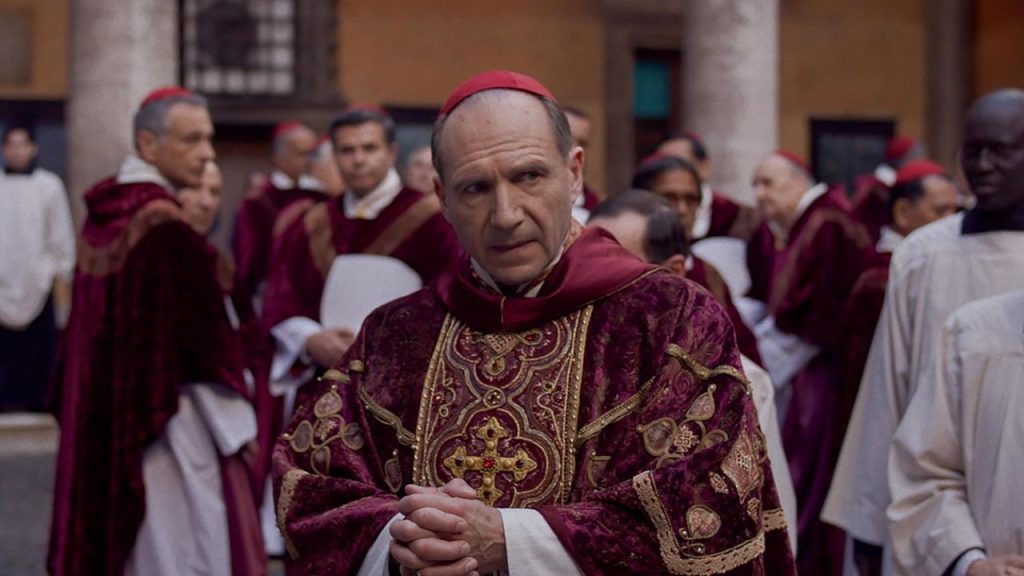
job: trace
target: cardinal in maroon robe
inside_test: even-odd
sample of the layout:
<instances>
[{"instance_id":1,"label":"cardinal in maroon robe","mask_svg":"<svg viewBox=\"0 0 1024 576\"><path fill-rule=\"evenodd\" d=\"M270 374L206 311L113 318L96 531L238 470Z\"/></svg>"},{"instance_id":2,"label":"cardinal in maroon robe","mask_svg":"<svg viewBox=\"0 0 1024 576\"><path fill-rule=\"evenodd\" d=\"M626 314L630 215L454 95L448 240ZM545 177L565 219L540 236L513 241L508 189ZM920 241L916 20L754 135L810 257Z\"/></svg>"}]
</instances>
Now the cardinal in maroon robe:
<instances>
[{"instance_id":1,"label":"cardinal in maroon robe","mask_svg":"<svg viewBox=\"0 0 1024 576\"><path fill-rule=\"evenodd\" d=\"M260 574L266 572L255 507L241 449L255 437L255 423L242 375L240 342L225 308L225 291L231 277L221 274L216 251L192 228L172 190L199 184L206 165L212 158L212 127L204 100L178 87L155 91L141 105L135 119L137 156L128 157L116 177L102 181L84 195L88 213L80 238L72 308L59 365L61 441L58 454L48 567L52 575L145 573L176 574L175 562L189 562L215 573ZM177 466L204 461L202 473ZM149 468L158 458L168 469ZM157 498L148 490L158 484Z\"/></svg>"},{"instance_id":2,"label":"cardinal in maroon robe","mask_svg":"<svg viewBox=\"0 0 1024 576\"><path fill-rule=\"evenodd\" d=\"M799 523L798 563L801 574L841 574L842 535L817 520L828 487L835 456L830 453L837 444L828 437L839 398L838 381L839 362L842 357L842 317L851 289L862 272L864 259L872 246L865 230L853 220L840 193L821 184L814 185L805 162L794 154L779 152L768 155L755 171L754 186L772 238L759 238L762 252L752 251L752 257L767 274L755 275L753 295L764 296L768 315L755 329L763 360L784 401L782 437L798 499Z\"/></svg>"},{"instance_id":3,"label":"cardinal in maroon robe","mask_svg":"<svg viewBox=\"0 0 1024 576\"><path fill-rule=\"evenodd\" d=\"M924 153L920 144L912 138L904 137L896 137L889 142L886 149L884 162L877 167L873 173L859 176L855 182L852 203L852 214L867 230L874 242L880 241L882 228L891 224L891 218L889 208L889 191L896 178L897 171L906 163L920 159Z\"/></svg>"},{"instance_id":4,"label":"cardinal in maroon robe","mask_svg":"<svg viewBox=\"0 0 1024 576\"><path fill-rule=\"evenodd\" d=\"M401 566L410 571L438 563L486 573L502 570L555 574L793 574L793 563L764 445L728 317L708 293L692 283L635 259L602 230L579 231L569 214L582 185L583 152L568 139L558 139L567 123L549 92L533 78L495 70L460 85L441 110L441 128L433 144L442 183L438 195L469 256L422 290L378 309L369 318L344 360L303 391L294 419L275 452L278 519L289 547L289 573L384 574ZM416 546L422 538L440 546Z\"/></svg>"},{"instance_id":5,"label":"cardinal in maroon robe","mask_svg":"<svg viewBox=\"0 0 1024 576\"><path fill-rule=\"evenodd\" d=\"M275 230L282 231L312 205L326 198L321 184L309 176L311 159L316 149L316 135L310 128L298 122L284 122L275 127L272 143L274 168L262 188L244 198L237 214L232 244L239 292L259 302L263 286L266 279Z\"/></svg>"}]
</instances>

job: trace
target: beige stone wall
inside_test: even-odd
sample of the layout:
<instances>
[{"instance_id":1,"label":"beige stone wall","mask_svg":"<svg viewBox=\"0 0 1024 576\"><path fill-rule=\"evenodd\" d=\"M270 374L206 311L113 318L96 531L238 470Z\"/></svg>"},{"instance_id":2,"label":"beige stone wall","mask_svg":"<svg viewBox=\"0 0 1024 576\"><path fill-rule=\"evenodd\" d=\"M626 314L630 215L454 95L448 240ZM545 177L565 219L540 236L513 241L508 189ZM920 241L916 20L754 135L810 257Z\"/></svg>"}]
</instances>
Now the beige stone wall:
<instances>
[{"instance_id":1,"label":"beige stone wall","mask_svg":"<svg viewBox=\"0 0 1024 576\"><path fill-rule=\"evenodd\" d=\"M816 116L896 118L898 133L918 138L922 137L927 116L925 86L926 80L924 0L781 0L780 142L783 147L806 155L810 152L809 118Z\"/></svg>"},{"instance_id":2,"label":"beige stone wall","mask_svg":"<svg viewBox=\"0 0 1024 576\"><path fill-rule=\"evenodd\" d=\"M533 75L546 84L561 101L585 109L594 119L594 134L588 156L587 180L596 188L603 189L604 175L599 164L604 155L604 36L599 3L587 0L524 0L512 3L468 2L457 0L379 0L372 2L339 1L339 86L345 98L355 102L372 101L387 105L418 107L439 107L452 88L471 75L487 69L506 68Z\"/></svg>"},{"instance_id":3,"label":"beige stone wall","mask_svg":"<svg viewBox=\"0 0 1024 576\"><path fill-rule=\"evenodd\" d=\"M69 5L68 0L0 0L0 18L12 12L26 13L31 24L30 71L29 83L16 85L0 83L0 98L13 99L62 99L67 95L68 77L68 46L69 36L68 21Z\"/></svg>"},{"instance_id":4,"label":"beige stone wall","mask_svg":"<svg viewBox=\"0 0 1024 576\"><path fill-rule=\"evenodd\" d=\"M1021 45L1024 38L1024 3L1019 0L977 0L975 4L975 43L972 63L974 75L973 82L973 95L977 96L998 88L1011 87L1024 88L1024 50Z\"/></svg>"}]
</instances>

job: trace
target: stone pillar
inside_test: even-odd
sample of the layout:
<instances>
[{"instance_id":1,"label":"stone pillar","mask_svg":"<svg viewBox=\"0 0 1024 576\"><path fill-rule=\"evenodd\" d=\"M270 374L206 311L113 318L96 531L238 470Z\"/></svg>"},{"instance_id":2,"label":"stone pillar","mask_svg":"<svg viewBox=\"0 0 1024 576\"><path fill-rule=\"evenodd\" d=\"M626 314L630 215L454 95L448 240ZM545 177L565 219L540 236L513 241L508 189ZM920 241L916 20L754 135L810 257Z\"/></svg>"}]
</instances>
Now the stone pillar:
<instances>
[{"instance_id":1,"label":"stone pillar","mask_svg":"<svg viewBox=\"0 0 1024 576\"><path fill-rule=\"evenodd\" d=\"M760 157L778 147L779 112L779 0L687 0L683 50L683 71L684 125L702 136L714 165L713 186L748 204L753 204L753 193L750 183L753 171Z\"/></svg>"},{"instance_id":2,"label":"stone pillar","mask_svg":"<svg viewBox=\"0 0 1024 576\"><path fill-rule=\"evenodd\" d=\"M72 0L70 18L71 41L70 50L70 77L67 113L69 177L69 190L77 223L84 217L81 194L99 179L114 174L127 154L133 150L131 127L132 116L139 103L150 90L159 86L176 83L178 79L178 2L165 0Z\"/></svg>"}]
</instances>

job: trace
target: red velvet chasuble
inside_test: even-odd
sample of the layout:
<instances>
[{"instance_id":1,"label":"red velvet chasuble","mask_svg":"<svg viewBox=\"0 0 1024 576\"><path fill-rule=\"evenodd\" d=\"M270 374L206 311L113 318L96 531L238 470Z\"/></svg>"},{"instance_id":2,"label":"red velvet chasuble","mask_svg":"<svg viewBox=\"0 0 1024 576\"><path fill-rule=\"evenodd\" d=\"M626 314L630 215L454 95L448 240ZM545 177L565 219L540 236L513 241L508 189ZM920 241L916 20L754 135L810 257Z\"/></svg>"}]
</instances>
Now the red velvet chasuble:
<instances>
[{"instance_id":1,"label":"red velvet chasuble","mask_svg":"<svg viewBox=\"0 0 1024 576\"><path fill-rule=\"evenodd\" d=\"M735 330L737 342L740 352L758 364L762 362L755 335L744 322L734 304L728 287L718 271L710 264L694 256L692 260L693 266L687 273L687 277L710 291L724 308Z\"/></svg>"},{"instance_id":2,"label":"red velvet chasuble","mask_svg":"<svg viewBox=\"0 0 1024 576\"><path fill-rule=\"evenodd\" d=\"M344 212L342 198L330 199L311 208L279 237L272 260L263 307L264 323L271 327L289 318L298 316L319 320L321 298L327 275L336 255L349 253L387 255L403 261L421 276L426 285L461 257L462 249L451 227L441 214L437 198L404 187L392 202L374 219L349 219Z\"/></svg>"},{"instance_id":3,"label":"red velvet chasuble","mask_svg":"<svg viewBox=\"0 0 1024 576\"><path fill-rule=\"evenodd\" d=\"M865 229L852 218L840 191L833 189L814 201L793 225L783 243L769 256L772 269L767 304L778 328L820 348L822 352L795 375L791 384L792 395L781 433L798 501L799 519L798 563L801 573L814 574L840 573L842 551L830 548L832 536L818 518L829 486L836 456L837 439L830 438L840 398L838 371L843 354L844 313L851 290L860 275L867 256L874 251Z\"/></svg>"},{"instance_id":4,"label":"red velvet chasuble","mask_svg":"<svg viewBox=\"0 0 1024 576\"><path fill-rule=\"evenodd\" d=\"M703 238L718 237L730 237L748 241L761 223L761 218L756 209L752 207L740 204L732 200L722 193L715 191L712 196L711 222L707 233Z\"/></svg>"},{"instance_id":5,"label":"red velvet chasuble","mask_svg":"<svg viewBox=\"0 0 1024 576\"><path fill-rule=\"evenodd\" d=\"M149 183L118 185L111 178L84 194L88 215L80 238L72 308L58 369L58 382L62 389L59 417L61 428L48 565L51 575L122 574L146 508L142 466L144 449L159 437L176 411L180 385L192 382L218 382L246 396L239 339L230 324L225 309L223 288L231 278L217 279L217 252L186 224L179 205L163 187Z\"/></svg>"},{"instance_id":6,"label":"red velvet chasuble","mask_svg":"<svg viewBox=\"0 0 1024 576\"><path fill-rule=\"evenodd\" d=\"M276 227L279 232L296 219L308 208L327 197L319 191L298 188L280 189L268 181L263 189L257 193L244 199L236 216L232 246L236 269L236 279L240 293L251 298L257 291L260 284L266 279L273 241Z\"/></svg>"},{"instance_id":7,"label":"red velvet chasuble","mask_svg":"<svg viewBox=\"0 0 1024 576\"><path fill-rule=\"evenodd\" d=\"M377 534L392 515L407 483L438 485L458 476L467 480L483 501L498 507L531 507L540 512L585 574L794 574L786 531L747 382L741 372L731 326L719 303L692 283L637 261L602 231L587 230L566 250L535 298L504 297L481 286L466 260L459 272L442 275L432 286L373 312L344 362L304 389L294 419L275 451L275 484L278 491L278 517L289 551L289 573L355 574Z\"/></svg>"}]
</instances>

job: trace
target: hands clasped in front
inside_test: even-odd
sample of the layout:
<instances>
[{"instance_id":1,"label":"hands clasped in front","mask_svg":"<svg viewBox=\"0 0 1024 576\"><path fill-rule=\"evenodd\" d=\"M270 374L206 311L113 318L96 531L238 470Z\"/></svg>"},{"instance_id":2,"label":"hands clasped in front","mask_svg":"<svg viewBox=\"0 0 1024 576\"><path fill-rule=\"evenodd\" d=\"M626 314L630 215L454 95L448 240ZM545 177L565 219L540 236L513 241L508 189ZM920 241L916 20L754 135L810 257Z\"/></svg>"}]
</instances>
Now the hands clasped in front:
<instances>
[{"instance_id":1,"label":"hands clasped in front","mask_svg":"<svg viewBox=\"0 0 1024 576\"><path fill-rule=\"evenodd\" d=\"M407 495L400 500L398 508L405 518L391 523L390 532L393 539L390 552L392 560L400 566L403 576L418 574L422 576L455 576L484 574L507 569L507 564L504 529L501 515L498 510L479 501L475 491L463 479L454 479L440 489L411 485L406 488Z\"/></svg>"}]
</instances>

